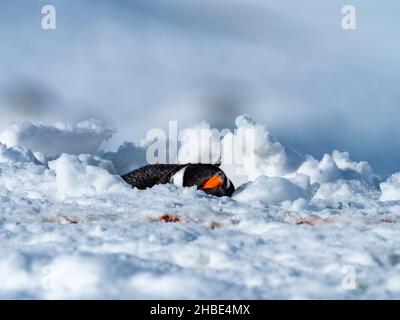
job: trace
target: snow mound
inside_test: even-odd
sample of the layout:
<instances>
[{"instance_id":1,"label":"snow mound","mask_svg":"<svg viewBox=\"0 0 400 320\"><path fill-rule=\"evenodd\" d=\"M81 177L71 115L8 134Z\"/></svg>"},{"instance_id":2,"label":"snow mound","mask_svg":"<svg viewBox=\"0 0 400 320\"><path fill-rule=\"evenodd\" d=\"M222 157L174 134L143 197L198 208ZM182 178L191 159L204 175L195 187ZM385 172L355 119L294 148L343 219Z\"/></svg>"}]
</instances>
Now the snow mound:
<instances>
[{"instance_id":1,"label":"snow mound","mask_svg":"<svg viewBox=\"0 0 400 320\"><path fill-rule=\"evenodd\" d=\"M297 171L297 172L309 175L312 182L318 182L323 183L336 181L341 179L350 180L361 180L373 185L377 186L379 178L374 174L372 169L368 163L364 161L358 162L354 162L350 160L348 152L340 152L335 150L332 154L333 155L325 154L320 161L310 156L306 156L306 160L301 164Z\"/></svg>"},{"instance_id":2,"label":"snow mound","mask_svg":"<svg viewBox=\"0 0 400 320\"><path fill-rule=\"evenodd\" d=\"M259 124L248 116L243 115L236 118L236 130L225 135L222 141L222 168L228 175L232 177L232 181L238 185L247 181L253 181L262 175L273 176L282 176L293 171L293 164L300 161L300 157L295 154L289 154L283 145L279 142L267 131L266 126Z\"/></svg>"},{"instance_id":3,"label":"snow mound","mask_svg":"<svg viewBox=\"0 0 400 320\"><path fill-rule=\"evenodd\" d=\"M309 176L312 183L327 183L342 180L355 180L362 181L377 189L379 185L379 178L374 173L370 165L366 161L356 162L351 160L348 152L333 151L331 155L326 153L320 161L309 155L303 156L291 148L283 146L267 129L265 125L260 124L246 115L241 115L235 120L236 127L233 132L229 130L219 132L204 122L190 128L183 130L181 144L179 151L179 159L180 163L193 162L202 162L215 163L220 159L222 168L237 187L249 181L254 181L261 176L289 178L297 173Z\"/></svg>"},{"instance_id":4,"label":"snow mound","mask_svg":"<svg viewBox=\"0 0 400 320\"><path fill-rule=\"evenodd\" d=\"M180 163L217 163L220 159L222 168L237 186L248 181L253 181L262 175L273 176L280 176L294 171L301 162L302 156L289 149L287 149L270 134L264 125L259 124L245 114L236 118L236 128L233 133L229 130L220 131L213 129L204 121L192 127L182 130L180 136L180 145L178 157Z\"/></svg>"},{"instance_id":5,"label":"snow mound","mask_svg":"<svg viewBox=\"0 0 400 320\"><path fill-rule=\"evenodd\" d=\"M253 182L249 182L239 187L233 195L233 199L234 199L240 202L247 202L252 203L257 202L266 205L275 205L285 201L293 201L300 198L310 200L315 194L320 186L317 183L312 185L310 183L309 177L304 175L297 175L292 181L288 179L280 177L274 177L260 176Z\"/></svg>"},{"instance_id":6,"label":"snow mound","mask_svg":"<svg viewBox=\"0 0 400 320\"><path fill-rule=\"evenodd\" d=\"M36 164L40 164L40 163L29 149L23 147L17 146L10 148L8 148L4 145L0 143L0 163L5 163L26 162L31 162Z\"/></svg>"},{"instance_id":7,"label":"snow mound","mask_svg":"<svg viewBox=\"0 0 400 320\"><path fill-rule=\"evenodd\" d=\"M315 196L315 199L319 199L324 201L328 203L349 203L353 205L357 205L359 207L367 207L369 202L370 204L374 203L378 200L380 195L380 191L374 187L372 187L364 182L359 180L346 180L342 179L337 181L332 182L322 183L318 191Z\"/></svg>"},{"instance_id":8,"label":"snow mound","mask_svg":"<svg viewBox=\"0 0 400 320\"><path fill-rule=\"evenodd\" d=\"M380 185L381 191L381 198L380 196L381 201L393 201L400 200L400 172L399 172L390 176L386 181L381 183Z\"/></svg>"},{"instance_id":9,"label":"snow mound","mask_svg":"<svg viewBox=\"0 0 400 320\"><path fill-rule=\"evenodd\" d=\"M104 193L120 191L124 189L126 185L124 184L122 179L118 176L112 175L106 170L100 167L86 164L88 163L87 158L81 159L80 157L72 155L63 154L56 160L49 162L49 168L55 172L56 178L57 193L58 197L62 199L92 195Z\"/></svg>"},{"instance_id":10,"label":"snow mound","mask_svg":"<svg viewBox=\"0 0 400 320\"><path fill-rule=\"evenodd\" d=\"M76 124L62 123L58 123L51 125L40 123L25 122L20 124L14 124L9 127L0 133L0 142L10 147L17 146L24 146L34 152L40 152L49 157L55 157L63 153L75 154L77 155L85 153L93 154L97 152L101 144L112 136L113 130L98 120L89 120Z\"/></svg>"}]
</instances>

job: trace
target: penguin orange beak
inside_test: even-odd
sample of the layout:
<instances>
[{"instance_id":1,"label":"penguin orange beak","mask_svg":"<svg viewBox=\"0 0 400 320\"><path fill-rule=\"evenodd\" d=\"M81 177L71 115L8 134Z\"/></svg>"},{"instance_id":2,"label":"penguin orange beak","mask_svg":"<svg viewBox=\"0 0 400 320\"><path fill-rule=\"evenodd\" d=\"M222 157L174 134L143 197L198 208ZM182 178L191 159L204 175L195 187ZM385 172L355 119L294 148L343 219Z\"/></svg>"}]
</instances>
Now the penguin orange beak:
<instances>
[{"instance_id":1,"label":"penguin orange beak","mask_svg":"<svg viewBox=\"0 0 400 320\"><path fill-rule=\"evenodd\" d=\"M223 180L219 175L213 175L212 177L205 181L201 187L201 189L213 189L223 184L224 181Z\"/></svg>"}]
</instances>

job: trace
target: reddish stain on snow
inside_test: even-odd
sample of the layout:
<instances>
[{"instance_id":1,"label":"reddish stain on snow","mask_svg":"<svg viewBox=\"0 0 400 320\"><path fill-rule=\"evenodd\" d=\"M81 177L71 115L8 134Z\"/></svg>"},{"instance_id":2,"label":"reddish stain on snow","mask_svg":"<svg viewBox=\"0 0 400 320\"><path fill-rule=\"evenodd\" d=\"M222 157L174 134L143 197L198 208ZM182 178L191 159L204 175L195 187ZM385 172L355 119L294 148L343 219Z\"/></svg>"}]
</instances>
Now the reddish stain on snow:
<instances>
[{"instance_id":1,"label":"reddish stain on snow","mask_svg":"<svg viewBox=\"0 0 400 320\"><path fill-rule=\"evenodd\" d=\"M326 224L330 224L335 222L330 219L324 219L317 217L312 216L314 217L310 217L302 218L298 219L295 223L298 225L306 224L311 225Z\"/></svg>"},{"instance_id":2,"label":"reddish stain on snow","mask_svg":"<svg viewBox=\"0 0 400 320\"><path fill-rule=\"evenodd\" d=\"M181 218L180 217L176 215L165 214L157 218L158 221L171 222L180 222L181 220Z\"/></svg>"},{"instance_id":3,"label":"reddish stain on snow","mask_svg":"<svg viewBox=\"0 0 400 320\"><path fill-rule=\"evenodd\" d=\"M397 222L389 218L383 218L385 219L381 219L380 222L386 224L392 224Z\"/></svg>"}]
</instances>

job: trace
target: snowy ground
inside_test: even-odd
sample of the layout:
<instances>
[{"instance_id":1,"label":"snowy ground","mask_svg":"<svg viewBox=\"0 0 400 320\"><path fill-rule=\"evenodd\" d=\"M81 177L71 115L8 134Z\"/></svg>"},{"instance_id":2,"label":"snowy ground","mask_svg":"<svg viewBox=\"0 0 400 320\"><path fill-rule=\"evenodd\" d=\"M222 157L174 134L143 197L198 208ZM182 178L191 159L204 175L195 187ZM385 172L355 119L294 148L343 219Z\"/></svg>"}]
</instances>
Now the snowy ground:
<instances>
[{"instance_id":1,"label":"snowy ground","mask_svg":"<svg viewBox=\"0 0 400 320\"><path fill-rule=\"evenodd\" d=\"M181 298L222 299L373 298L400 298L400 174L395 174L384 181L374 174L372 168L365 162L351 162L348 154L335 151L319 160L301 155L277 142L263 126L246 117L236 119L237 128L251 128L257 131L256 149L248 158L253 160L241 165L241 176L236 175L238 167L230 166L223 162L222 167L239 188L232 198L214 198L194 189L163 185L142 191L129 188L117 174L143 164L145 148L137 144L125 143L115 152L100 151L101 143L114 132L99 121L88 121L76 125L59 123L55 125L31 123L15 124L0 133L0 259L0 298L79 298L170 299ZM164 214L179 216L180 221L168 223L157 219ZM196 149L193 141L187 140L180 150ZM235 140L235 134L227 134L221 144ZM193 155L186 154L188 162Z\"/></svg>"}]
</instances>

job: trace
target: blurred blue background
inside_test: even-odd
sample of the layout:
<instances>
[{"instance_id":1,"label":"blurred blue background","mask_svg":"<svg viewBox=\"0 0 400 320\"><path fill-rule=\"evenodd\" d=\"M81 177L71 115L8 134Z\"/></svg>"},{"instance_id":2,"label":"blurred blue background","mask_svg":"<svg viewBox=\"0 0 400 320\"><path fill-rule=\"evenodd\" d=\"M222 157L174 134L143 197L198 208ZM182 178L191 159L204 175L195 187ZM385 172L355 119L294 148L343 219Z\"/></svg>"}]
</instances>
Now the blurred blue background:
<instances>
[{"instance_id":1,"label":"blurred blue background","mask_svg":"<svg viewBox=\"0 0 400 320\"><path fill-rule=\"evenodd\" d=\"M45 1L7 0L0 4L0 110L0 130L13 121L31 120L48 121L82 120L93 117L105 120L119 130L107 147L114 148L125 140L132 141L144 136L149 128L166 128L169 120L178 120L181 127L203 119L218 128L232 128L237 115L247 113L260 122L264 122L277 138L301 152L319 156L334 149L349 151L353 159L369 161L381 175L400 170L400 102L400 46L399 42L400 20L400 2L395 0L324 1L316 0L217 0L96 0L59 0ZM47 4L55 5L57 12L57 30L44 32L41 27L41 7ZM341 7L350 3L357 8L357 30L346 31L341 28Z\"/></svg>"}]
</instances>

